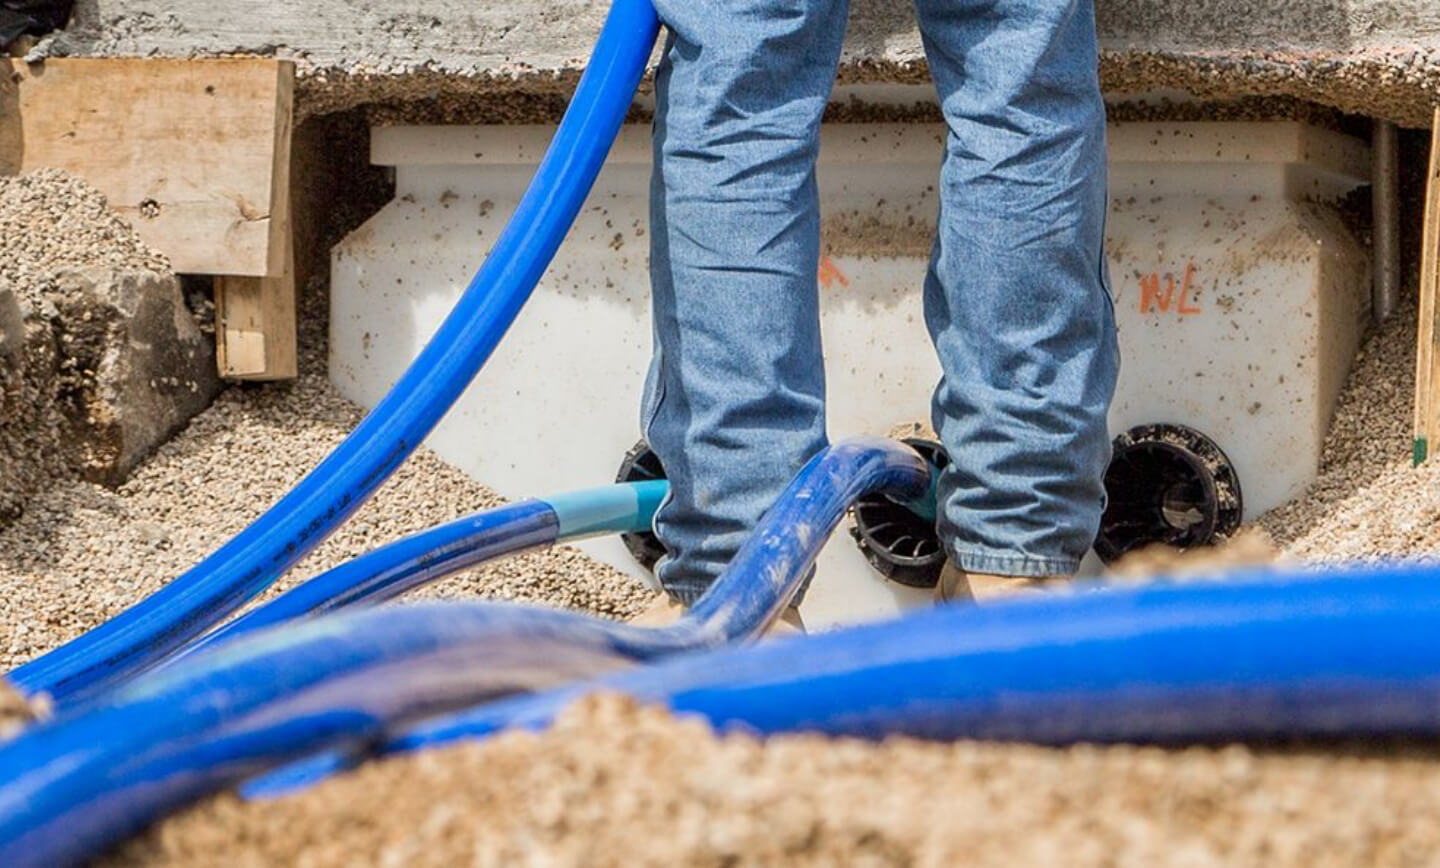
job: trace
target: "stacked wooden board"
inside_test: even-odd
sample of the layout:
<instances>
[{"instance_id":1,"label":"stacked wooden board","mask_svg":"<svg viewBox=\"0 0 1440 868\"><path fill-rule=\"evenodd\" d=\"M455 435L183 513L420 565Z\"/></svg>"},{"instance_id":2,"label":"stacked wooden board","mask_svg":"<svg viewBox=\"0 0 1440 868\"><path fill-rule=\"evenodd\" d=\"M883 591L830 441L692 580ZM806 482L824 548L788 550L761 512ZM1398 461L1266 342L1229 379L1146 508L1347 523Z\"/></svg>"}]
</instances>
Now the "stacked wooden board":
<instances>
[{"instance_id":1,"label":"stacked wooden board","mask_svg":"<svg viewBox=\"0 0 1440 868\"><path fill-rule=\"evenodd\" d=\"M151 246L167 255L177 273L214 276L217 313L217 356L221 375L234 379L271 380L296 376L295 295L290 203L290 153L293 111L294 68L291 62L262 58L209 59L59 58L35 64L4 58L8 73L0 79L0 173L17 173L50 167L68 170L98 188Z\"/></svg>"}]
</instances>

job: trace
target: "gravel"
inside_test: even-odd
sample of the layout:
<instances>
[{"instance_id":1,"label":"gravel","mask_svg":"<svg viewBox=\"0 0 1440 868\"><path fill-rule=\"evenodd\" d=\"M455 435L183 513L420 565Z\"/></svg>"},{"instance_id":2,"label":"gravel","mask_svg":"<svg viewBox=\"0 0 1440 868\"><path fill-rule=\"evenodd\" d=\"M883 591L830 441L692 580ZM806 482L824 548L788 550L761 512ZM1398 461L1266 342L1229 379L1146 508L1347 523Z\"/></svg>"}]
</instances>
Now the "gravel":
<instances>
[{"instance_id":1,"label":"gravel","mask_svg":"<svg viewBox=\"0 0 1440 868\"><path fill-rule=\"evenodd\" d=\"M0 666L12 667L108 619L190 567L252 521L336 445L359 418L357 408L337 396L323 377L310 373L289 388L232 388L117 490L74 481L59 484L33 500L22 517L0 535ZM292 572L292 577L308 577L407 533L502 503L494 494L423 450L408 462L369 504ZM643 607L651 595L641 584L566 547L516 558L453 578L420 593L427 596L484 596L579 608L612 617L624 617ZM275 592L295 584L293 579L278 583Z\"/></svg>"},{"instance_id":2,"label":"gravel","mask_svg":"<svg viewBox=\"0 0 1440 868\"><path fill-rule=\"evenodd\" d=\"M145 245L127 222L111 210L104 196L83 180L57 169L43 169L17 176L0 176L0 287L14 288L23 299L41 305L46 291L57 291L55 277L66 270L106 267L119 271L147 271L168 273L172 270L166 257Z\"/></svg>"},{"instance_id":3,"label":"gravel","mask_svg":"<svg viewBox=\"0 0 1440 868\"><path fill-rule=\"evenodd\" d=\"M1440 48L1419 44L1396 47L1369 47L1343 52L1303 52L1275 50L1219 50L1211 52L1177 52L1138 50L1105 50L1100 57L1100 81L1105 93L1114 95L1179 90L1205 100L1226 100L1238 97L1289 97L1312 102L1350 113L1387 119L1411 128L1429 127L1435 105L1440 102Z\"/></svg>"},{"instance_id":4,"label":"gravel","mask_svg":"<svg viewBox=\"0 0 1440 868\"><path fill-rule=\"evenodd\" d=\"M63 479L32 499L19 519L0 531L0 666L11 668L106 620L186 570L246 526L320 461L361 418L361 409L339 396L324 375L323 315L305 314L301 377L291 385L233 386L116 489ZM503 502L496 494L448 466L422 446L366 506L271 590L266 599L306 578L400 536ZM624 618L642 609L654 595L639 582L568 547L521 556L459 575L421 591L416 596L489 597L581 609L612 618Z\"/></svg>"},{"instance_id":5,"label":"gravel","mask_svg":"<svg viewBox=\"0 0 1440 868\"><path fill-rule=\"evenodd\" d=\"M1341 395L1322 456L1320 476L1304 496L1261 517L1259 521L1285 556L1314 565L1387 560L1433 561L1440 552L1440 462L1433 461L1418 468L1411 467L1412 407L1414 384L1415 322L1405 304L1390 326L1368 338L1358 354L1349 382Z\"/></svg>"},{"instance_id":6,"label":"gravel","mask_svg":"<svg viewBox=\"0 0 1440 868\"><path fill-rule=\"evenodd\" d=\"M1421 748L1260 751L1239 747L1180 749L1084 746L1067 750L969 742L938 744L896 738L878 744L800 735L758 740L740 733L717 737L701 721L680 719L615 696L597 696L570 708L547 733L511 732L489 740L378 762L300 795L251 804L223 795L149 832L102 863L109 868L177 866L515 866L873 866L1152 865L1415 866L1435 864L1440 825L1432 808L1440 794L1435 753Z\"/></svg>"}]
</instances>

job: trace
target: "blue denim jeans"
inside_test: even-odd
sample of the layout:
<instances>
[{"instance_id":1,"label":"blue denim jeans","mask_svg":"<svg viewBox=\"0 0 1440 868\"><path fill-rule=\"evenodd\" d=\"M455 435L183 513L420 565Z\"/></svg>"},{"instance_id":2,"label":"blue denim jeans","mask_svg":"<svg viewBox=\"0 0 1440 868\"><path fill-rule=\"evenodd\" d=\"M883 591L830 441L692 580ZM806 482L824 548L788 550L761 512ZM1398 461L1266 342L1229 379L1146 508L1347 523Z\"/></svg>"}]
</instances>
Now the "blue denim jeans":
<instances>
[{"instance_id":1,"label":"blue denim jeans","mask_svg":"<svg viewBox=\"0 0 1440 868\"><path fill-rule=\"evenodd\" d=\"M1093 541L1104 504L1102 477L1110 455L1106 418L1119 362L1103 252L1106 182L1103 108L1098 87L1093 0L917 0L918 21L950 134L940 170L938 229L924 290L924 315L944 372L932 404L933 423L953 461L939 482L938 529L950 559L965 570L1016 576L1072 574ZM818 304L819 212L815 167L820 119L833 85L846 20L847 0L655 0L668 32L657 80L651 227L654 345L641 426L672 483L653 527L668 552L657 569L662 586L681 602L693 602L723 569L761 516L807 459L826 445L825 396Z\"/></svg>"}]
</instances>

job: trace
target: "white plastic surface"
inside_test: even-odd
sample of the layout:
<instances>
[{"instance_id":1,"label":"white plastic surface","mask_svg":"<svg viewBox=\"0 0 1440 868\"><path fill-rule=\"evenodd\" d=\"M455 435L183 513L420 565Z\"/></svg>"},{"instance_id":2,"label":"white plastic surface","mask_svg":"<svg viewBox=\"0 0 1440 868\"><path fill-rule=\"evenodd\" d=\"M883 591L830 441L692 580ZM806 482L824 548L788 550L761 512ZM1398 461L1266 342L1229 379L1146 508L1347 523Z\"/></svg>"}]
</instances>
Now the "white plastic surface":
<instances>
[{"instance_id":1,"label":"white plastic surface","mask_svg":"<svg viewBox=\"0 0 1440 868\"><path fill-rule=\"evenodd\" d=\"M1111 129L1113 208L1109 229L1113 281L1125 363L1112 421L1116 431L1140 422L1181 421L1214 437L1238 466L1249 515L1289 499L1313 476L1330 410L1355 346L1369 278L1365 255L1330 208L1305 203L1308 197L1328 197L1363 181L1364 146L1295 124L1151 124ZM608 482L638 434L638 402L649 351L647 248L648 130L627 127L576 226L532 299L485 369L427 443L445 459L509 498L539 495ZM377 128L371 149L376 164L397 166L397 198L335 249L332 262L331 377L344 394L368 408L377 402L437 327L514 208L551 131L540 127ZM843 125L824 129L820 173L827 250L820 276L831 437L887 433L900 424L929 419L928 403L939 369L923 325L920 292L935 214L934 185L942 128L926 125ZM928 594L883 583L842 530L824 552L803 614L813 626L877 618L928 599ZM580 547L633 574L642 575L617 540L597 540Z\"/></svg>"}]
</instances>

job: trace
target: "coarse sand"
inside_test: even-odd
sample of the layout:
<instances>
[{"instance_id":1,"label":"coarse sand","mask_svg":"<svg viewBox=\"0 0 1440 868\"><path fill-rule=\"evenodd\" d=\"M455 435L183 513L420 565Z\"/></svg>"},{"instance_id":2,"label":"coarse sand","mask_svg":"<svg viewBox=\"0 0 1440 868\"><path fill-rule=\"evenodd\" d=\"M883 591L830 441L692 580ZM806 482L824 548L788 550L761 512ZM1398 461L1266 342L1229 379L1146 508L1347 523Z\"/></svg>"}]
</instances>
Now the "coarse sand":
<instances>
[{"instance_id":1,"label":"coarse sand","mask_svg":"<svg viewBox=\"0 0 1440 868\"><path fill-rule=\"evenodd\" d=\"M35 719L34 710L25 696L4 680L0 678L0 741L13 735Z\"/></svg>"},{"instance_id":2,"label":"coarse sand","mask_svg":"<svg viewBox=\"0 0 1440 868\"><path fill-rule=\"evenodd\" d=\"M1440 794L1440 767L1426 750L1395 748L1382 752L1258 751L1241 747L1172 750L1084 746L1066 750L969 742L937 744L897 738L878 744L800 735L759 740L737 733L717 738L702 721L675 718L616 696L595 696L572 707L545 733L522 732L371 764L301 795L252 804L224 795L169 821L102 862L108 868L258 866L512 866L724 866L1154 866L1158 865L1417 866L1436 864L1440 824L1433 807Z\"/></svg>"}]
</instances>

